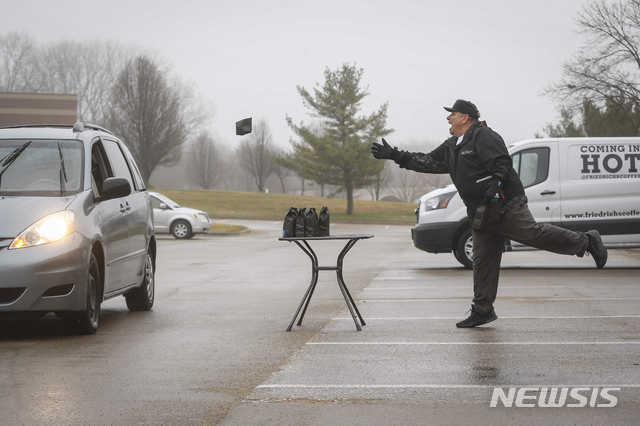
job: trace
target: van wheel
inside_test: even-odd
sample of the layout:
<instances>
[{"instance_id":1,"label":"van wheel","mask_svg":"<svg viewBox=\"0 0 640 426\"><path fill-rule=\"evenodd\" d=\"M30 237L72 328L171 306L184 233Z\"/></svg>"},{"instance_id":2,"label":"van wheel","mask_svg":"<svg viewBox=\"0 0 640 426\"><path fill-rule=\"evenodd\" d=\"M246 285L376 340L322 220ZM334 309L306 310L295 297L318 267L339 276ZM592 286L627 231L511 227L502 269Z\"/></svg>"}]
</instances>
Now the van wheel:
<instances>
[{"instance_id":1,"label":"van wheel","mask_svg":"<svg viewBox=\"0 0 640 426\"><path fill-rule=\"evenodd\" d=\"M467 269L473 269L473 251L472 230L467 230L461 234L456 243L454 250L454 255L459 262Z\"/></svg>"},{"instance_id":2,"label":"van wheel","mask_svg":"<svg viewBox=\"0 0 640 426\"><path fill-rule=\"evenodd\" d=\"M129 310L132 311L150 311L154 303L155 283L155 272L153 262L150 254L147 253L145 262L143 282L140 287L136 288L125 294L126 303Z\"/></svg>"},{"instance_id":3,"label":"van wheel","mask_svg":"<svg viewBox=\"0 0 640 426\"><path fill-rule=\"evenodd\" d=\"M171 233L175 238L180 239L189 239L193 236L191 225L187 221L180 219L172 223L171 228Z\"/></svg>"},{"instance_id":4,"label":"van wheel","mask_svg":"<svg viewBox=\"0 0 640 426\"><path fill-rule=\"evenodd\" d=\"M101 312L101 298L98 293L100 288L101 279L100 274L100 270L97 259L93 253L91 253L88 271L87 286L86 307L84 311L81 311L73 315L80 332L83 334L93 334L98 330Z\"/></svg>"}]
</instances>

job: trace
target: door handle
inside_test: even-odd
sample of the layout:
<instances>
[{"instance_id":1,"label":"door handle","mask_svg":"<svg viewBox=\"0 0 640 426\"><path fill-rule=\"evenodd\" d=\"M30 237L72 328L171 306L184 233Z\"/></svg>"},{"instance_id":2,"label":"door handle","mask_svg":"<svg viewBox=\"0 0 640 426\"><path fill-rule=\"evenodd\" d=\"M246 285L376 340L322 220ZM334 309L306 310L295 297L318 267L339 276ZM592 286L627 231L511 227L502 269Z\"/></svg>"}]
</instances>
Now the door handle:
<instances>
[{"instance_id":1,"label":"door handle","mask_svg":"<svg viewBox=\"0 0 640 426\"><path fill-rule=\"evenodd\" d=\"M125 210L129 211L130 209L131 211L131 207L128 202L129 201L125 201L125 207L126 205Z\"/></svg>"},{"instance_id":2,"label":"door handle","mask_svg":"<svg viewBox=\"0 0 640 426\"><path fill-rule=\"evenodd\" d=\"M121 213L125 213L126 212L126 208L125 208L124 204L121 203L120 206L120 211Z\"/></svg>"},{"instance_id":3,"label":"door handle","mask_svg":"<svg viewBox=\"0 0 640 426\"><path fill-rule=\"evenodd\" d=\"M548 190L546 190L542 192L541 191L540 195L551 195L556 194L556 191Z\"/></svg>"}]
</instances>

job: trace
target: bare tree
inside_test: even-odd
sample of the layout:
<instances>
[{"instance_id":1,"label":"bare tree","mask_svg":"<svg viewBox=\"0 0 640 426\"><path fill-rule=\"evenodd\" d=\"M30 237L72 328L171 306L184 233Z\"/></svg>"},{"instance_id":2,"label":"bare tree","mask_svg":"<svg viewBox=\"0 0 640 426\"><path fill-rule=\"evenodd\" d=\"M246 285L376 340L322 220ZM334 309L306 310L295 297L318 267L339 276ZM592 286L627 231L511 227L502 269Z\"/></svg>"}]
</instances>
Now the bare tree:
<instances>
[{"instance_id":1,"label":"bare tree","mask_svg":"<svg viewBox=\"0 0 640 426\"><path fill-rule=\"evenodd\" d=\"M96 41L92 42L61 41L41 49L38 55L37 70L36 90L57 93L72 93L78 95L78 116L81 120L104 123L110 103L111 90L118 74L132 56L132 52L121 45L113 42Z\"/></svg>"},{"instance_id":2,"label":"bare tree","mask_svg":"<svg viewBox=\"0 0 640 426\"><path fill-rule=\"evenodd\" d=\"M203 97L201 93L193 83L188 84L183 81L176 75L167 83L181 99L183 108L183 117L186 127L190 130L189 134L199 134L199 130L213 118L213 107L209 100Z\"/></svg>"},{"instance_id":3,"label":"bare tree","mask_svg":"<svg viewBox=\"0 0 640 426\"><path fill-rule=\"evenodd\" d=\"M247 171L252 177L256 186L260 192L264 192L266 179L272 174L273 170L274 158L271 150L272 138L270 131L267 124L264 120L259 120L254 129L253 134L243 141L238 149L238 156L241 167Z\"/></svg>"},{"instance_id":4,"label":"bare tree","mask_svg":"<svg viewBox=\"0 0 640 426\"><path fill-rule=\"evenodd\" d=\"M219 163L224 165L224 173L220 173L217 177L216 187L226 190L235 190L235 186L238 181L237 174L239 167L237 164L236 150L232 150L227 146L221 144L216 147Z\"/></svg>"},{"instance_id":5,"label":"bare tree","mask_svg":"<svg viewBox=\"0 0 640 426\"><path fill-rule=\"evenodd\" d=\"M389 188L392 194L401 200L407 202L412 202L425 193L450 183L450 179L448 175L430 174L415 173L406 169L394 168L392 171L392 176Z\"/></svg>"},{"instance_id":6,"label":"bare tree","mask_svg":"<svg viewBox=\"0 0 640 426\"><path fill-rule=\"evenodd\" d=\"M292 174L292 171L284 166L279 162L274 160L272 163L272 172L278 179L281 186L282 193L286 193L285 179ZM285 155L283 151L279 148L272 148L271 151L273 158L279 158Z\"/></svg>"},{"instance_id":7,"label":"bare tree","mask_svg":"<svg viewBox=\"0 0 640 426\"><path fill-rule=\"evenodd\" d=\"M22 33L11 33L0 37L0 90L12 92L25 91L33 92L70 93L78 96L78 116L81 120L103 123L110 100L110 90L118 74L126 62L132 55L131 50L113 42L96 41L92 42L62 41L42 46L37 45L31 37Z\"/></svg>"},{"instance_id":8,"label":"bare tree","mask_svg":"<svg viewBox=\"0 0 640 426\"><path fill-rule=\"evenodd\" d=\"M372 200L376 201L380 200L380 196L383 189L388 185L391 178L391 162L385 162L384 167L374 178L372 183L367 187L367 189L372 198Z\"/></svg>"},{"instance_id":9,"label":"bare tree","mask_svg":"<svg viewBox=\"0 0 640 426\"><path fill-rule=\"evenodd\" d=\"M181 147L188 138L188 130L185 121L185 104L178 91L167 83L166 72L160 69L157 64L147 57L139 56L128 62L119 75L111 92L112 107L108 110L108 124L129 146L139 165L143 177L147 183L156 165L173 165L180 159Z\"/></svg>"},{"instance_id":10,"label":"bare tree","mask_svg":"<svg viewBox=\"0 0 640 426\"><path fill-rule=\"evenodd\" d=\"M214 140L208 132L203 131L196 137L195 141L191 143L189 165L189 170L195 183L204 189L211 189L216 185L222 163L219 157L219 153Z\"/></svg>"},{"instance_id":11,"label":"bare tree","mask_svg":"<svg viewBox=\"0 0 640 426\"><path fill-rule=\"evenodd\" d=\"M30 91L34 90L33 82L34 80L33 75L35 71L35 61L37 53L37 48L36 44L32 38L24 33L12 32L0 37L0 91L11 92L26 91Z\"/></svg>"},{"instance_id":12,"label":"bare tree","mask_svg":"<svg viewBox=\"0 0 640 426\"><path fill-rule=\"evenodd\" d=\"M576 56L564 66L562 79L556 84L548 89L547 93L555 97L572 112L580 112L585 99L600 107L607 102L616 101L622 104L631 102L640 108L640 0L624 0L616 2L598 1L590 3L583 8L577 19L579 30L589 38Z\"/></svg>"},{"instance_id":13,"label":"bare tree","mask_svg":"<svg viewBox=\"0 0 640 426\"><path fill-rule=\"evenodd\" d=\"M398 169L394 171L393 182L390 188L393 195L405 202L410 202L412 201L424 192L426 176L403 169Z\"/></svg>"}]
</instances>

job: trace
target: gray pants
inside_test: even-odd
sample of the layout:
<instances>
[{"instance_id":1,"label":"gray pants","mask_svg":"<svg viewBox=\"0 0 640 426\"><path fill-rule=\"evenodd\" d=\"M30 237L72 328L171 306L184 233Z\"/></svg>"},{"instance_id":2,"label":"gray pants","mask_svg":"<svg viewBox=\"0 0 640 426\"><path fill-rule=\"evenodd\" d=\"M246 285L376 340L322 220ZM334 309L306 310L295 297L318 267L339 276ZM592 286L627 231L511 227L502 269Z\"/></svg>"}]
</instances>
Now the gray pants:
<instances>
[{"instance_id":1,"label":"gray pants","mask_svg":"<svg viewBox=\"0 0 640 426\"><path fill-rule=\"evenodd\" d=\"M562 254L583 256L589 244L588 236L581 232L576 232L556 226L536 222L528 208L526 197L519 197L508 202L505 207L505 212L500 223L479 231L473 229L473 268L474 290L473 309L484 313L493 310L493 304L496 298L501 260L505 237L529 246Z\"/></svg>"}]
</instances>

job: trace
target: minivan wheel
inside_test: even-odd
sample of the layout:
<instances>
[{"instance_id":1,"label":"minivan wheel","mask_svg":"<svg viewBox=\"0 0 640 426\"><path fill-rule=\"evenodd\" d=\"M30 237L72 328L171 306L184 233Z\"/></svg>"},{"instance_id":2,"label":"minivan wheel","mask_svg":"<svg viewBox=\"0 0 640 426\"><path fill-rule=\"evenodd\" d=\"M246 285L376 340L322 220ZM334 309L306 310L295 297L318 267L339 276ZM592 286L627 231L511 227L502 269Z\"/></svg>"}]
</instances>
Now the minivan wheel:
<instances>
[{"instance_id":1,"label":"minivan wheel","mask_svg":"<svg viewBox=\"0 0 640 426\"><path fill-rule=\"evenodd\" d=\"M95 255L91 252L88 271L86 305L86 309L75 314L75 321L81 333L86 334L92 334L96 332L99 326L101 311L101 298L98 293L101 281L99 264Z\"/></svg>"},{"instance_id":2,"label":"minivan wheel","mask_svg":"<svg viewBox=\"0 0 640 426\"><path fill-rule=\"evenodd\" d=\"M126 303L129 310L132 311L150 311L154 303L155 283L155 274L154 265L150 253L147 253L144 268L144 273L143 281L140 287L136 288L125 294Z\"/></svg>"},{"instance_id":3,"label":"minivan wheel","mask_svg":"<svg viewBox=\"0 0 640 426\"><path fill-rule=\"evenodd\" d=\"M180 239L188 239L192 237L192 230L191 225L186 221L181 219L175 221L171 226L171 233L175 238Z\"/></svg>"},{"instance_id":4,"label":"minivan wheel","mask_svg":"<svg viewBox=\"0 0 640 426\"><path fill-rule=\"evenodd\" d=\"M473 251L472 230L467 230L459 236L454 249L454 254L456 258L465 268L469 269L473 269Z\"/></svg>"}]
</instances>

